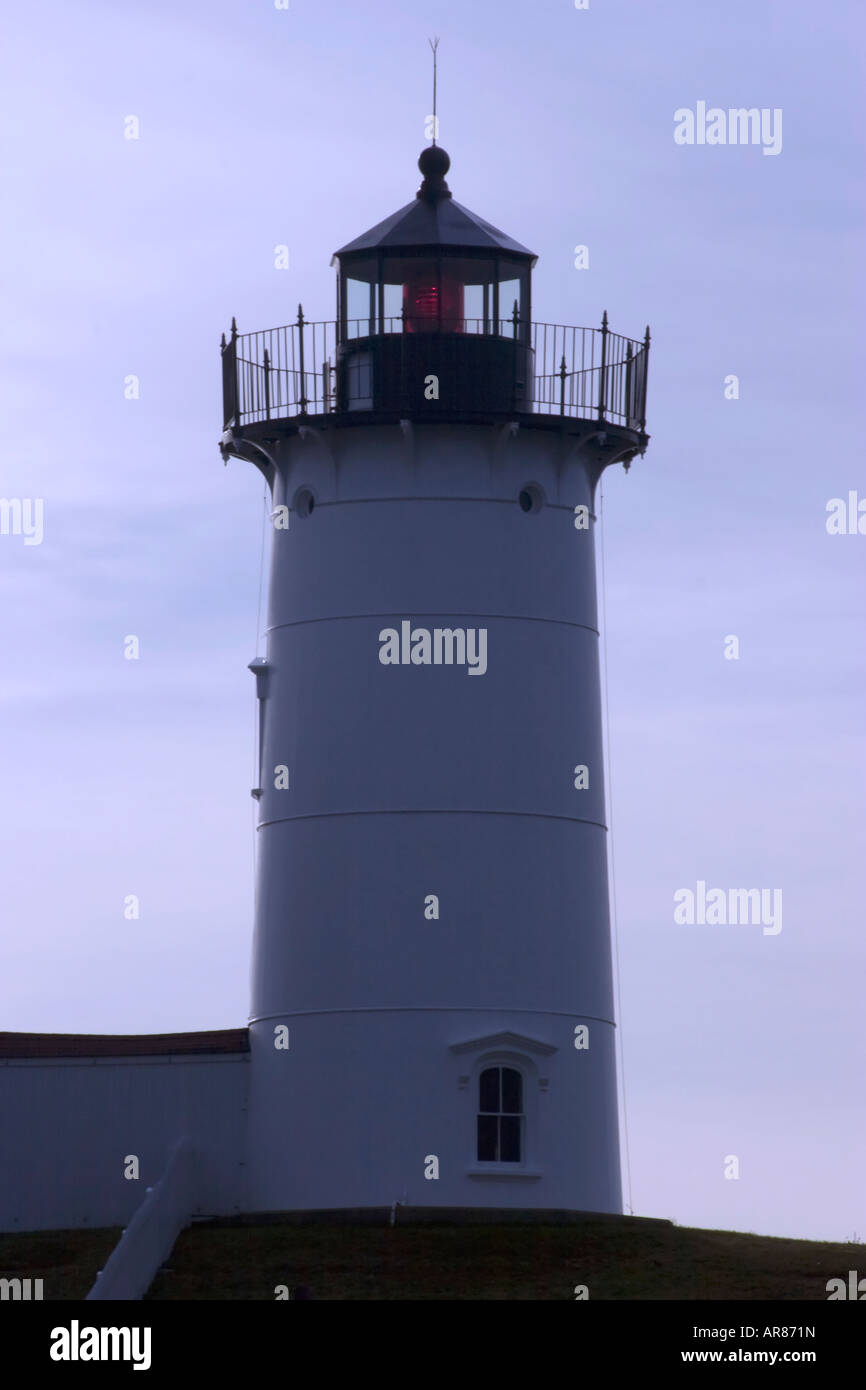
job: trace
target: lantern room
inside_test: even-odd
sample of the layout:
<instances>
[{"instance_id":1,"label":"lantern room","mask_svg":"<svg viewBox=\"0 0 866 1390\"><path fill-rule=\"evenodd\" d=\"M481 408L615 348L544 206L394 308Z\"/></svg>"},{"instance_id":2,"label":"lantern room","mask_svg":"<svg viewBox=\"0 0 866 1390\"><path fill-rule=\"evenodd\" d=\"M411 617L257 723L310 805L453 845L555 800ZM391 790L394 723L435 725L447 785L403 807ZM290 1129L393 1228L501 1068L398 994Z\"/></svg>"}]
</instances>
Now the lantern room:
<instances>
[{"instance_id":1,"label":"lantern room","mask_svg":"<svg viewBox=\"0 0 866 1390\"><path fill-rule=\"evenodd\" d=\"M506 411L522 408L531 398L533 367L531 344L531 272L536 255L454 201L445 179L451 161L443 148L433 145L423 151L417 163L424 179L413 201L337 252L332 263L337 265L338 390L344 410L411 410ZM437 377L438 399L422 388L429 376Z\"/></svg>"}]
</instances>

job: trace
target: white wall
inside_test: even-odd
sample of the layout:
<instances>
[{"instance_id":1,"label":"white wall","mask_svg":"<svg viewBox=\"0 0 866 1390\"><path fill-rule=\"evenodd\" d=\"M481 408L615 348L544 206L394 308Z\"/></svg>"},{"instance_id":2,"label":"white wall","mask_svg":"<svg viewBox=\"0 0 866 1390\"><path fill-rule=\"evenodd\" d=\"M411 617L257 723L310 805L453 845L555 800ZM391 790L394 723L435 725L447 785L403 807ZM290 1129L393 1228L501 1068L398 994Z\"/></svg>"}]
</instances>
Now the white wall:
<instances>
[{"instance_id":1,"label":"white wall","mask_svg":"<svg viewBox=\"0 0 866 1390\"><path fill-rule=\"evenodd\" d=\"M199 1191L195 1210L203 1214L230 1214L237 1210L239 1181L244 1154L249 1057L245 1054L227 1056L17 1059L0 1060L0 1231L125 1226L144 1200L146 1189L161 1179L176 1141L186 1136L198 1152ZM133 1154L139 1157L139 1180L124 1178L125 1157Z\"/></svg>"}]
</instances>

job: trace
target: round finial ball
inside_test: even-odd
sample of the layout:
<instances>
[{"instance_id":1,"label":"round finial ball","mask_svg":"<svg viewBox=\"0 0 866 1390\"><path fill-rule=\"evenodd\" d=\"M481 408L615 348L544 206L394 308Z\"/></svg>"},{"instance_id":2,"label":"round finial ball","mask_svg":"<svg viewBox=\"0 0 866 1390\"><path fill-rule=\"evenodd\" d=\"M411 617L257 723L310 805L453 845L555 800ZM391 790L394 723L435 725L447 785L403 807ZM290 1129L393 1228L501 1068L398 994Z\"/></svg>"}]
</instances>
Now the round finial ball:
<instances>
[{"instance_id":1,"label":"round finial ball","mask_svg":"<svg viewBox=\"0 0 866 1390\"><path fill-rule=\"evenodd\" d=\"M442 147L430 145L424 149L418 159L418 166L425 179L435 180L443 178L450 167L450 157Z\"/></svg>"}]
</instances>

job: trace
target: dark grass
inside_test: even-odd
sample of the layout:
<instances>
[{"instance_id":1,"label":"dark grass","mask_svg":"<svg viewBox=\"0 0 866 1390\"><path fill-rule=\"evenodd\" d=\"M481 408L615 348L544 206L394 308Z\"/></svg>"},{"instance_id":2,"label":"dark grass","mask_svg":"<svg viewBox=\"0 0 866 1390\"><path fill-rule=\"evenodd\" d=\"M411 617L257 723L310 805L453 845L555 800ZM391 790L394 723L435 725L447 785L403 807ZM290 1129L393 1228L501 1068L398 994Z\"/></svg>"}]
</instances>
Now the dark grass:
<instances>
[{"instance_id":1,"label":"dark grass","mask_svg":"<svg viewBox=\"0 0 866 1390\"><path fill-rule=\"evenodd\" d=\"M103 1269L123 1230L119 1227L87 1230L46 1231L0 1234L0 1278L43 1279L43 1300L83 1300L95 1282L98 1270Z\"/></svg>"},{"instance_id":2,"label":"dark grass","mask_svg":"<svg viewBox=\"0 0 866 1390\"><path fill-rule=\"evenodd\" d=\"M861 1245L805 1241L608 1218L571 1225L437 1225L243 1224L199 1223L182 1233L164 1270L155 1279L148 1300L274 1300L276 1285L307 1286L317 1301L574 1300L574 1285L587 1284L590 1300L827 1300L826 1281L855 1268L866 1275L866 1259ZM45 1300L83 1300L121 1235L119 1229L0 1234L0 1277L43 1278Z\"/></svg>"},{"instance_id":3,"label":"dark grass","mask_svg":"<svg viewBox=\"0 0 866 1390\"><path fill-rule=\"evenodd\" d=\"M316 1300L574 1300L574 1285L587 1284L590 1299L635 1300L827 1300L826 1281L855 1267L860 1247L625 1221L621 1223L587 1221L578 1226L287 1226L273 1225L232 1228L202 1225L184 1231L147 1297L156 1300L191 1299L274 1300L276 1285L308 1286Z\"/></svg>"}]
</instances>

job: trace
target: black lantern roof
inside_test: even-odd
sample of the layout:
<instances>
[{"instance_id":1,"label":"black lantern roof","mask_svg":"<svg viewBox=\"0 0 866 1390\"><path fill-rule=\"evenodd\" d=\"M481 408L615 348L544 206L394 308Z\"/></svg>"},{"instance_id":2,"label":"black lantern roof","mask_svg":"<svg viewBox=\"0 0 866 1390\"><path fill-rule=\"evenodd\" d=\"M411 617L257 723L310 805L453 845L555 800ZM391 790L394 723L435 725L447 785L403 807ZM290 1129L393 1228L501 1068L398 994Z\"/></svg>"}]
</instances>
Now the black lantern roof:
<instances>
[{"instance_id":1,"label":"black lantern roof","mask_svg":"<svg viewBox=\"0 0 866 1390\"><path fill-rule=\"evenodd\" d=\"M500 252L528 258L533 267L538 256L454 200L444 177L450 166L450 158L441 147L433 145L422 151L417 164L425 178L414 200L334 253L336 257L375 250L448 247L455 250Z\"/></svg>"}]
</instances>

